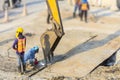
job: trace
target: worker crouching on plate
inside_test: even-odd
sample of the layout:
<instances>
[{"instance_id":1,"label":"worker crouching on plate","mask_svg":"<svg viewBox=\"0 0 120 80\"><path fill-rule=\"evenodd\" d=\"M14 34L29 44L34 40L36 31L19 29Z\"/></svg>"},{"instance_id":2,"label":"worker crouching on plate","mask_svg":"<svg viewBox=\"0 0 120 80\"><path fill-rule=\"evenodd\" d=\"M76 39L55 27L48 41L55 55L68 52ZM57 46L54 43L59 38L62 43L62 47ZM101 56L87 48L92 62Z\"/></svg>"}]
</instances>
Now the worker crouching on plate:
<instances>
[{"instance_id":1,"label":"worker crouching on plate","mask_svg":"<svg viewBox=\"0 0 120 80\"><path fill-rule=\"evenodd\" d=\"M35 58L35 54L39 52L39 47L38 46L34 46L34 47L28 50L24 55L24 62L26 65L30 65L33 66L33 67L37 65L38 63L37 59Z\"/></svg>"}]
</instances>

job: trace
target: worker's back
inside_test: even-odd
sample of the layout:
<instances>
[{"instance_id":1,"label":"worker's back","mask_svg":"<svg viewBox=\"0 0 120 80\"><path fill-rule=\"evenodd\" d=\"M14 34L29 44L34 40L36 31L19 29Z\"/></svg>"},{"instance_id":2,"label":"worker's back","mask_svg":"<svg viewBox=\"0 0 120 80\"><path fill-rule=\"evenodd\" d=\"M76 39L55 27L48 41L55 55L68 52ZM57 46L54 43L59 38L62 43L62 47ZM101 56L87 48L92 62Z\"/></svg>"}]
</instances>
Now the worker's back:
<instances>
[{"instance_id":1,"label":"worker's back","mask_svg":"<svg viewBox=\"0 0 120 80\"><path fill-rule=\"evenodd\" d=\"M35 57L35 50L32 48L28 50L24 55L24 62L25 62L29 59L34 59Z\"/></svg>"},{"instance_id":2,"label":"worker's back","mask_svg":"<svg viewBox=\"0 0 120 80\"><path fill-rule=\"evenodd\" d=\"M26 39L22 34L21 32L18 37L18 46L17 44L18 48L18 52L21 53L25 52L26 43Z\"/></svg>"}]
</instances>

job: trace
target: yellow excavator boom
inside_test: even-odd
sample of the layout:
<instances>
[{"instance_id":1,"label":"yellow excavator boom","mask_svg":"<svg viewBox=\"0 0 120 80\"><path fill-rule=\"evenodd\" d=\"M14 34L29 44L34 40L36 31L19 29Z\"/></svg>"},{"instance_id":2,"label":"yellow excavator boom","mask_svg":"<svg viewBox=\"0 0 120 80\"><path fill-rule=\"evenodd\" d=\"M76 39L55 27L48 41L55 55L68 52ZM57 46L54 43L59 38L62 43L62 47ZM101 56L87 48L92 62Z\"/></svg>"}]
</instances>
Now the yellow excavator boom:
<instances>
[{"instance_id":1,"label":"yellow excavator boom","mask_svg":"<svg viewBox=\"0 0 120 80\"><path fill-rule=\"evenodd\" d=\"M46 1L48 8L49 11L52 18L51 17L52 28L48 30L48 29L42 34L40 40L44 55L44 56L48 54L53 53L53 52L57 46L59 42L64 34L64 32L62 22L60 13L58 4L58 0L46 0Z\"/></svg>"}]
</instances>

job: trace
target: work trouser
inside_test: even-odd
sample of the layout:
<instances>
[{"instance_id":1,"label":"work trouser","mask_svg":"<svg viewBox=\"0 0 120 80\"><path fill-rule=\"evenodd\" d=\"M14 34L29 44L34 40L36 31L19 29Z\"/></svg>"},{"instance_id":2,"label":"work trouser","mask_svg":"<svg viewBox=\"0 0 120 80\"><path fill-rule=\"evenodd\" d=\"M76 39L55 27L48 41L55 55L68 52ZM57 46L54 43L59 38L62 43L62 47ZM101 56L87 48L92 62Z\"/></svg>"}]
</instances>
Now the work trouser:
<instances>
[{"instance_id":1,"label":"work trouser","mask_svg":"<svg viewBox=\"0 0 120 80\"><path fill-rule=\"evenodd\" d=\"M18 58L18 71L22 73L24 73L25 69L24 58L24 54L17 53L19 54L17 54Z\"/></svg>"},{"instance_id":2,"label":"work trouser","mask_svg":"<svg viewBox=\"0 0 120 80\"><path fill-rule=\"evenodd\" d=\"M80 17L82 21L83 19L83 15L86 23L87 21L87 17L88 11L87 10L82 10L81 13Z\"/></svg>"},{"instance_id":3,"label":"work trouser","mask_svg":"<svg viewBox=\"0 0 120 80\"><path fill-rule=\"evenodd\" d=\"M31 64L31 66L35 66L35 58L31 59L27 59L29 60L25 61L25 64Z\"/></svg>"},{"instance_id":4,"label":"work trouser","mask_svg":"<svg viewBox=\"0 0 120 80\"><path fill-rule=\"evenodd\" d=\"M81 12L80 7L80 5L76 4L74 7L73 17L76 17L76 12L78 9L78 12L79 16Z\"/></svg>"}]
</instances>

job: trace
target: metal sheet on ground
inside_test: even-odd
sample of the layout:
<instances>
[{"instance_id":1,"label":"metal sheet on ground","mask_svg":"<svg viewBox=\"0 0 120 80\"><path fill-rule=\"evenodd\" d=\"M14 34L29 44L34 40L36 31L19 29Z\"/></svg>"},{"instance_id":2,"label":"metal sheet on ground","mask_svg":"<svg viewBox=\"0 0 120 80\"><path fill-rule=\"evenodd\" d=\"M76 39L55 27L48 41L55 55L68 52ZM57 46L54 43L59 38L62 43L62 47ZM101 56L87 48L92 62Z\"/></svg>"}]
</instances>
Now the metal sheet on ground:
<instances>
[{"instance_id":1,"label":"metal sheet on ground","mask_svg":"<svg viewBox=\"0 0 120 80\"><path fill-rule=\"evenodd\" d=\"M115 38L112 40L108 42L104 45L102 45L96 48L91 49L87 51L86 51L74 56L74 57L67 59L59 63L56 63L54 67L54 64L51 69L51 71L59 74L63 74L64 72L64 76L71 76L78 77L82 77L88 74L89 73L100 64L105 60L108 58L115 52L120 48L120 37L116 37L118 38Z\"/></svg>"},{"instance_id":2,"label":"metal sheet on ground","mask_svg":"<svg viewBox=\"0 0 120 80\"><path fill-rule=\"evenodd\" d=\"M45 68L47 66L42 65L44 66L40 66L27 72L23 75L30 77L34 75Z\"/></svg>"}]
</instances>

